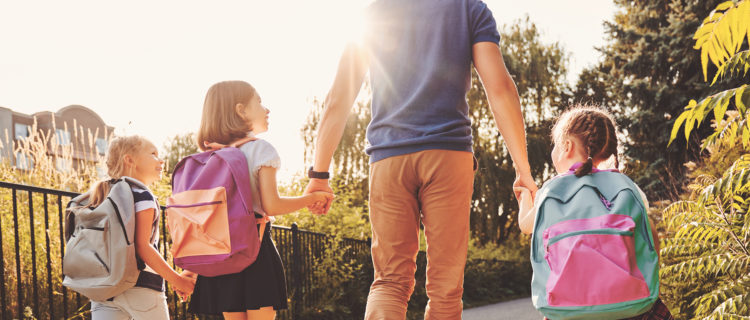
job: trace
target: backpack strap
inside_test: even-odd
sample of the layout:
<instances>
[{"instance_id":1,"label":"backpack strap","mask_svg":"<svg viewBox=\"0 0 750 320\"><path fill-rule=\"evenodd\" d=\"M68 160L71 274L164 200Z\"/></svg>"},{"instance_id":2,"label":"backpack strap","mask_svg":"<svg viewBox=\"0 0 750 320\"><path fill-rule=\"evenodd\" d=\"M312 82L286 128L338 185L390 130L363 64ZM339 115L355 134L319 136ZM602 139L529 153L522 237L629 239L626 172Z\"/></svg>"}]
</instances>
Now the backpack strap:
<instances>
[{"instance_id":1,"label":"backpack strap","mask_svg":"<svg viewBox=\"0 0 750 320\"><path fill-rule=\"evenodd\" d=\"M270 220L270 218L266 215L264 215L263 218L257 219L256 220L257 223L260 224L259 233L259 237L261 244L263 239L263 238L266 226L266 225Z\"/></svg>"},{"instance_id":2,"label":"backpack strap","mask_svg":"<svg viewBox=\"0 0 750 320\"><path fill-rule=\"evenodd\" d=\"M248 142L257 140L257 138L253 136L247 136L247 137L239 139L230 143L226 145L215 142L210 142L206 141L202 142L207 149L206 151L213 151L228 147L239 147L244 144Z\"/></svg>"}]
</instances>

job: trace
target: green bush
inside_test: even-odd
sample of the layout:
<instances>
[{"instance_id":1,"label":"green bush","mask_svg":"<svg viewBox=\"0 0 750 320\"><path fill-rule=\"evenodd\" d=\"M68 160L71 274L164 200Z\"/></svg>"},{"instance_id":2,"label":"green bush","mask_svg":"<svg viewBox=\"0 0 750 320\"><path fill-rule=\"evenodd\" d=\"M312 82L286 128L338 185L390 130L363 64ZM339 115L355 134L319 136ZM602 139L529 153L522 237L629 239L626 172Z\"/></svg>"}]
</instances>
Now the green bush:
<instances>
[{"instance_id":1,"label":"green bush","mask_svg":"<svg viewBox=\"0 0 750 320\"><path fill-rule=\"evenodd\" d=\"M747 213L750 206L750 122L748 83L739 87L723 91L707 97L699 102L692 100L675 122L670 140L674 140L683 123L685 137L711 115L715 116L715 131L703 141L703 147L710 153L696 169L693 180L682 200L675 202L664 210L667 237L661 252L662 261L661 282L665 299L678 319L698 318L705 319L747 319L750 311L750 217ZM750 0L721 2L695 33L696 49L701 49L704 79L708 79L708 61L718 67L713 83L727 76L743 78L750 67L750 51L738 51L743 45L745 36L750 37L750 28L745 17L750 16ZM731 106L737 110L727 111Z\"/></svg>"}]
</instances>

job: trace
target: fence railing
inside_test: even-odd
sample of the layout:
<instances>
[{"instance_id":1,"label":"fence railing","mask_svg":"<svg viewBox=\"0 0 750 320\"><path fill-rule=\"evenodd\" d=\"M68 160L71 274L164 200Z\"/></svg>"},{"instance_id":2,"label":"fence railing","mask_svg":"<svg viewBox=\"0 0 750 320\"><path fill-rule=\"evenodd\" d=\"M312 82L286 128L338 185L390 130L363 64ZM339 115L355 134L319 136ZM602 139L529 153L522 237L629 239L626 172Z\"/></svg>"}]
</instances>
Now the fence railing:
<instances>
[{"instance_id":1,"label":"fence railing","mask_svg":"<svg viewBox=\"0 0 750 320\"><path fill-rule=\"evenodd\" d=\"M64 230L65 206L78 193L17 184L0 181L0 319L22 319L25 314L32 314L38 319L65 319L79 315L86 317L88 299L62 285L62 259L65 248ZM273 226L272 235L285 267L290 304L288 309L280 312L276 318L298 320L301 313L314 307L321 297L314 296L315 268L332 237L325 234L301 230L295 224L290 227ZM365 253L369 256L370 244L368 240L344 239L344 255L352 258ZM195 317L187 312L187 304L179 302L177 295L170 289L167 294L172 319L186 319ZM160 251L167 262L172 260L169 253L169 238L165 221L165 211L162 206Z\"/></svg>"}]
</instances>

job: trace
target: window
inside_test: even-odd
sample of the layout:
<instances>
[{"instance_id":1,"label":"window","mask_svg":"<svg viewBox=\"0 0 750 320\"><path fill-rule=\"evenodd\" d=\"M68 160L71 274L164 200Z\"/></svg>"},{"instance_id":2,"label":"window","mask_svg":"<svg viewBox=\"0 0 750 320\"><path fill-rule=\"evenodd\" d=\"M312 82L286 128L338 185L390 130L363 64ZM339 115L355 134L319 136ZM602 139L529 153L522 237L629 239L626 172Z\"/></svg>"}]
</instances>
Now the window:
<instances>
[{"instance_id":1,"label":"window","mask_svg":"<svg viewBox=\"0 0 750 320\"><path fill-rule=\"evenodd\" d=\"M70 134L69 132L64 130L65 129L56 129L55 139L56 139L57 144L65 146L70 145L71 141L70 138Z\"/></svg>"},{"instance_id":2,"label":"window","mask_svg":"<svg viewBox=\"0 0 750 320\"><path fill-rule=\"evenodd\" d=\"M18 140L27 138L29 135L29 130L28 125L20 123L16 123L14 124L15 134L15 139L19 139Z\"/></svg>"},{"instance_id":3,"label":"window","mask_svg":"<svg viewBox=\"0 0 750 320\"><path fill-rule=\"evenodd\" d=\"M15 159L16 166L18 169L25 170L29 170L33 169L34 165L33 158L30 156L26 154L17 151Z\"/></svg>"},{"instance_id":4,"label":"window","mask_svg":"<svg viewBox=\"0 0 750 320\"><path fill-rule=\"evenodd\" d=\"M95 144L96 144L96 148L99 154L105 154L108 146L106 140L102 138L97 138Z\"/></svg>"},{"instance_id":5,"label":"window","mask_svg":"<svg viewBox=\"0 0 750 320\"><path fill-rule=\"evenodd\" d=\"M66 160L68 159L60 158L56 158L56 163L55 161L56 167L56 169L59 171L64 171L62 172L68 171L71 169L70 166L70 161Z\"/></svg>"}]
</instances>

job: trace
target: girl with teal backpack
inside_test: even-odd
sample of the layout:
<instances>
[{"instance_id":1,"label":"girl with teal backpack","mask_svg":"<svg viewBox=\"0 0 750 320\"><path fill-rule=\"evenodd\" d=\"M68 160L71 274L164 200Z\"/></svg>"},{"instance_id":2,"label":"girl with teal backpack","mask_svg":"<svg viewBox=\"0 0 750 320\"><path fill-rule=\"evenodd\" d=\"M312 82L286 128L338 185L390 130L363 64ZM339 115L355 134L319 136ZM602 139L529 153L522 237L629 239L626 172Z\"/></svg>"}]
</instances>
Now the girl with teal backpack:
<instances>
[{"instance_id":1,"label":"girl with teal backpack","mask_svg":"<svg viewBox=\"0 0 750 320\"><path fill-rule=\"evenodd\" d=\"M568 110L560 116L552 131L554 145L551 156L558 175L548 181L534 195L526 188L515 189L520 194L519 225L523 233L532 233L531 249L532 279L532 301L535 307L549 319L672 319L668 309L659 299L659 278L658 237L647 215L648 203L644 194L634 182L616 169L602 170L598 168L613 160L615 168L619 166L616 127L611 115L596 107L578 106Z\"/></svg>"}]
</instances>

